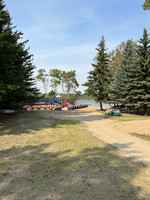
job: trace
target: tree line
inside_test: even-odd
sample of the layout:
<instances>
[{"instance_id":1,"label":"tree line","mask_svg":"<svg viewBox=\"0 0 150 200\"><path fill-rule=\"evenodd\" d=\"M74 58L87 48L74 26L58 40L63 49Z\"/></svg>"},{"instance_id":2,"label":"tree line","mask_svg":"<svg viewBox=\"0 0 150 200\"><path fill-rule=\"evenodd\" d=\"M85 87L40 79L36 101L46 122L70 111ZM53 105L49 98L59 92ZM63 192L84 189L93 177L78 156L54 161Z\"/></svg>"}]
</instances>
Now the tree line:
<instances>
[{"instance_id":1,"label":"tree line","mask_svg":"<svg viewBox=\"0 0 150 200\"><path fill-rule=\"evenodd\" d=\"M105 44L105 40L103 35L102 38L96 49L97 50L97 54L92 63L93 69L89 72L89 76L87 78L87 82L83 85L87 87L86 92L88 95L92 95L95 99L95 100L100 102L100 107L103 111L102 102L107 102L124 105L129 110L136 109L137 113L141 109L143 109L145 115L148 115L148 110L150 106L150 38L148 33L146 29L144 29L142 37L136 42L129 40L120 44L116 49L109 53L108 54Z\"/></svg>"},{"instance_id":2,"label":"tree line","mask_svg":"<svg viewBox=\"0 0 150 200\"><path fill-rule=\"evenodd\" d=\"M71 92L75 92L77 87L79 86L79 85L76 78L76 71L74 70L68 71L64 71L57 69L50 69L48 73L47 73L45 69L39 69L37 74L36 79L41 82L45 93L45 95L46 97L48 93L48 89L51 87L53 89L50 93L50 95L55 96L57 94L58 88L58 87L61 88L63 94L65 94L69 97Z\"/></svg>"}]
</instances>

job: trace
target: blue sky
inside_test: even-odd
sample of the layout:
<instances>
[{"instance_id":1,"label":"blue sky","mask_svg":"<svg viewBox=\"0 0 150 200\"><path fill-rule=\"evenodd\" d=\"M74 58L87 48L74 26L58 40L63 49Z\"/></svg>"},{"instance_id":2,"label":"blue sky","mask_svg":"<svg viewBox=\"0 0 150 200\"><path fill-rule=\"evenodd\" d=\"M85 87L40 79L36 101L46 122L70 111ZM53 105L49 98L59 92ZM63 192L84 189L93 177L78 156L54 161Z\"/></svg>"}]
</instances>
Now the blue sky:
<instances>
[{"instance_id":1,"label":"blue sky","mask_svg":"<svg viewBox=\"0 0 150 200\"><path fill-rule=\"evenodd\" d=\"M70 70L76 70L77 78L80 85L86 81L87 73L92 69L91 65L92 61L96 54L95 48L96 48L101 39L102 35L104 35L108 50L112 50L123 41L129 39L138 40L142 35L143 29L146 28L150 34L150 11L143 11L142 6L144 0L75 0L21 0L4 0L12 18L13 25L16 25L18 30L24 32L24 39L29 39L28 45L30 46L30 53L34 54L34 63L37 69L44 68L48 71L53 68L69 71ZM84 89L81 85L78 90L84 91Z\"/></svg>"}]
</instances>

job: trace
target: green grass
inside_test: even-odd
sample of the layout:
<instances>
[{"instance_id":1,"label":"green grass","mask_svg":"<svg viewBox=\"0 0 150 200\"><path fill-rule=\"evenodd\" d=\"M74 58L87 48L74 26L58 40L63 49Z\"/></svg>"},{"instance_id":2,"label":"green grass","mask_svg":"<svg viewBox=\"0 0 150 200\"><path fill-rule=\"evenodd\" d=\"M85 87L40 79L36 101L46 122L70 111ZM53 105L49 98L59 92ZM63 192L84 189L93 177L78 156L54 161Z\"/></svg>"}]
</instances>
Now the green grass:
<instances>
[{"instance_id":1,"label":"green grass","mask_svg":"<svg viewBox=\"0 0 150 200\"><path fill-rule=\"evenodd\" d=\"M143 134L139 134L134 132L132 133L128 133L131 135L142 139L148 141L150 141L150 135Z\"/></svg>"},{"instance_id":2,"label":"green grass","mask_svg":"<svg viewBox=\"0 0 150 200\"><path fill-rule=\"evenodd\" d=\"M84 125L74 121L53 119L49 117L43 117L42 113L46 111L41 111L39 112L30 112L22 113L10 118L8 121L1 120L0 137L0 194L1 200L7 199L16 200L34 200L87 200L85 199L94 200L143 200L150 196L150 169L143 164L131 158L126 158L120 155L116 150L116 149L92 136L86 129ZM59 113L63 115L63 112Z\"/></svg>"},{"instance_id":3,"label":"green grass","mask_svg":"<svg viewBox=\"0 0 150 200\"><path fill-rule=\"evenodd\" d=\"M106 119L109 119L119 121L130 121L141 120L145 120L150 119L150 116L146 116L131 114L125 113L121 113L121 115L119 116L108 115L106 112L107 111L99 111L104 114Z\"/></svg>"}]
</instances>

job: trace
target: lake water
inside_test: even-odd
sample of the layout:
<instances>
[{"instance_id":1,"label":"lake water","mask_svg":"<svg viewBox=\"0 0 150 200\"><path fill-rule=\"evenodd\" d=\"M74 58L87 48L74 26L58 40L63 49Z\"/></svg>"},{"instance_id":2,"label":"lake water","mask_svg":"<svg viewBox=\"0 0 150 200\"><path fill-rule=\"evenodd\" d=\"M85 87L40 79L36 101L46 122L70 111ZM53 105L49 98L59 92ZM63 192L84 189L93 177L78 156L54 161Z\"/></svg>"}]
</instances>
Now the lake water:
<instances>
[{"instance_id":1,"label":"lake water","mask_svg":"<svg viewBox=\"0 0 150 200\"><path fill-rule=\"evenodd\" d=\"M76 104L86 104L90 107L100 107L100 104L93 100L89 100L83 99L85 100L78 100L77 99ZM102 103L103 107L110 107L110 104Z\"/></svg>"}]
</instances>

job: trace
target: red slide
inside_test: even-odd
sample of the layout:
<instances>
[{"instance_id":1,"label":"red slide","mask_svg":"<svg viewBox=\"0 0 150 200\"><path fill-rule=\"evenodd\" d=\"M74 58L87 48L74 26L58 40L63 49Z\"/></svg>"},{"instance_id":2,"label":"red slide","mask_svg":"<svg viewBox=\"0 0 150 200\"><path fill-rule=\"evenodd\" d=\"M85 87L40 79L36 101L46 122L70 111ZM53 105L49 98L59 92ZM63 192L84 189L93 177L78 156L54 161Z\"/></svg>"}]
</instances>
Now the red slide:
<instances>
[{"instance_id":1,"label":"red slide","mask_svg":"<svg viewBox=\"0 0 150 200\"><path fill-rule=\"evenodd\" d=\"M65 101L62 102L66 105L70 105L70 104L65 102Z\"/></svg>"}]
</instances>

